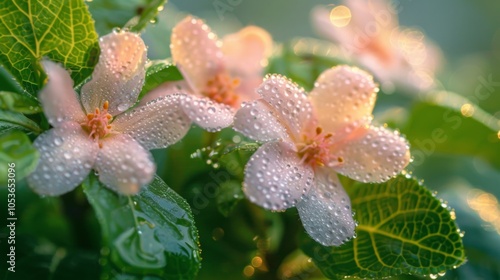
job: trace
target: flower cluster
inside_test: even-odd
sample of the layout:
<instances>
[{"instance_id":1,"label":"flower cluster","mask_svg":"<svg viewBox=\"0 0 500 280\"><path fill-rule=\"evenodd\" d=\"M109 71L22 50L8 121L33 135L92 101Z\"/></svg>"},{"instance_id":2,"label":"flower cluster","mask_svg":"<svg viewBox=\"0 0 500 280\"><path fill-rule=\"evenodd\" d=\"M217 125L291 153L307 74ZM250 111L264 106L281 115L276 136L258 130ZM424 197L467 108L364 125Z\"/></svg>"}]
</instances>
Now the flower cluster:
<instances>
[{"instance_id":1,"label":"flower cluster","mask_svg":"<svg viewBox=\"0 0 500 280\"><path fill-rule=\"evenodd\" d=\"M69 74L60 65L47 60L41 61L49 79L39 95L46 116L53 128L38 137L34 144L41 154L40 163L28 179L30 185L38 194L57 195L70 191L80 184L94 168L100 181L108 187L122 194L134 194L151 181L155 172L155 164L148 150L166 147L180 140L188 131L192 122L209 131L215 131L233 125L235 130L263 144L251 158L246 167L243 185L245 193L251 201L267 209L278 211L296 206L306 230L314 239L324 245L339 245L353 236L355 227L349 197L337 177L338 173L363 182L382 182L399 173L409 162L408 142L396 132L372 125L372 113L378 89L371 76L362 70L347 66L339 66L322 72L309 96L285 76L267 75L262 83L263 68L272 49L272 40L267 32L252 25L219 41L216 36L202 20L188 16L174 28L171 40L172 59L183 75L184 81L166 83L151 91L136 105L137 99L145 78L146 48L139 35L118 30L100 39L101 54L90 81L82 86L80 96L75 92Z\"/></svg>"}]
</instances>

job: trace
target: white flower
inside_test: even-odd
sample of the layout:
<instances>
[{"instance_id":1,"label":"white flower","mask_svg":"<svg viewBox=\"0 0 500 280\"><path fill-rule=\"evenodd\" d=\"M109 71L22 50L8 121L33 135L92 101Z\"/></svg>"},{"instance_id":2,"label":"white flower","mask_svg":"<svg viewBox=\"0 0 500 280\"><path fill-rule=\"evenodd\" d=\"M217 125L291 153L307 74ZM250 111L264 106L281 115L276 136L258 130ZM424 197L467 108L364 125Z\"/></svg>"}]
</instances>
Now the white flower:
<instances>
[{"instance_id":1,"label":"white flower","mask_svg":"<svg viewBox=\"0 0 500 280\"><path fill-rule=\"evenodd\" d=\"M342 174L362 182L382 182L399 173L408 163L410 158L408 142L397 133L382 127L371 126L372 112L378 90L371 76L359 69L346 66L340 66L324 71L317 80L311 93L308 97L303 90L283 76L269 75L257 91L262 98L245 104L235 115L234 129L257 141L265 142L250 159L245 170L244 191L251 201L267 209L274 210L284 210L293 206L297 207L303 224L310 236L325 246L340 245L354 235L355 224L352 216L349 197L340 183L336 173Z\"/></svg>"},{"instance_id":2,"label":"white flower","mask_svg":"<svg viewBox=\"0 0 500 280\"><path fill-rule=\"evenodd\" d=\"M338 43L341 49L348 58L356 60L375 74L381 81L385 89L391 89L395 83L417 90L426 90L434 87L434 76L437 69L440 65L441 55L439 48L427 39L421 31L413 28L403 28L398 25L397 12L394 8L383 0L344 0L345 6L335 6L332 10L317 6L312 13L313 24L320 34L329 39Z\"/></svg>"},{"instance_id":3,"label":"white flower","mask_svg":"<svg viewBox=\"0 0 500 280\"><path fill-rule=\"evenodd\" d=\"M190 125L189 119L180 107L179 94L153 100L128 112L122 113L134 104L143 85L145 76L146 48L142 40L138 35L127 32L114 32L99 39L101 54L90 81L82 86L80 98L73 89L73 82L68 73L58 64L45 60L42 64L48 76L48 81L38 95L49 123L54 127L35 139L34 145L40 153L40 158L37 168L28 178L28 183L37 193L45 195L59 195L72 190L84 180L92 169L98 172L100 181L110 188L120 193L131 194L138 192L141 186L150 182L153 178L156 168L149 149L163 148L178 141L185 135Z\"/></svg>"},{"instance_id":4,"label":"white flower","mask_svg":"<svg viewBox=\"0 0 500 280\"><path fill-rule=\"evenodd\" d=\"M272 39L266 31L256 26L248 26L237 33L226 36L222 41L218 41L216 36L202 20L188 16L174 27L171 39L171 49L173 61L182 73L185 80L180 82L167 83L154 90L143 102L157 97L179 92L187 93L188 95L182 103L186 113L197 125L209 131L217 131L232 124L235 111L240 107L241 102L254 99L258 97L255 93L255 89L262 81L263 70L272 49Z\"/></svg>"}]
</instances>

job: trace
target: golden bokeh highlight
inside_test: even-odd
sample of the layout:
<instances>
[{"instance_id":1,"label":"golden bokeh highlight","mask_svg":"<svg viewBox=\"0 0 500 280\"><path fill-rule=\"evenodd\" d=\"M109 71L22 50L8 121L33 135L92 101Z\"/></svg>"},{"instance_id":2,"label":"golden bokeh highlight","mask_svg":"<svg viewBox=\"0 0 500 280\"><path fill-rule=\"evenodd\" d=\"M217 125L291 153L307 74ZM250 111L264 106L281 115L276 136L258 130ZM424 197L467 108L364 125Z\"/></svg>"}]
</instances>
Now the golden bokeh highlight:
<instances>
[{"instance_id":1,"label":"golden bokeh highlight","mask_svg":"<svg viewBox=\"0 0 500 280\"><path fill-rule=\"evenodd\" d=\"M341 5L334 7L330 12L330 21L334 26L339 27L343 27L347 26L350 22L352 17L351 12L349 8L343 5Z\"/></svg>"},{"instance_id":2,"label":"golden bokeh highlight","mask_svg":"<svg viewBox=\"0 0 500 280\"><path fill-rule=\"evenodd\" d=\"M474 113L475 109L473 105L468 103L466 103L462 105L460 110L462 115L466 117L471 117Z\"/></svg>"},{"instance_id":3,"label":"golden bokeh highlight","mask_svg":"<svg viewBox=\"0 0 500 280\"><path fill-rule=\"evenodd\" d=\"M255 271L254 267L250 266L252 265L248 265L244 267L243 274L247 277L252 277L254 275Z\"/></svg>"},{"instance_id":4,"label":"golden bokeh highlight","mask_svg":"<svg viewBox=\"0 0 500 280\"><path fill-rule=\"evenodd\" d=\"M489 193L479 190L475 190L469 194L467 200L469 207L476 211L482 220L491 224L496 231L500 234L500 206L496 197Z\"/></svg>"},{"instance_id":5,"label":"golden bokeh highlight","mask_svg":"<svg viewBox=\"0 0 500 280\"><path fill-rule=\"evenodd\" d=\"M252 259L251 263L253 267L258 268L262 265L263 261L261 257L257 256Z\"/></svg>"}]
</instances>

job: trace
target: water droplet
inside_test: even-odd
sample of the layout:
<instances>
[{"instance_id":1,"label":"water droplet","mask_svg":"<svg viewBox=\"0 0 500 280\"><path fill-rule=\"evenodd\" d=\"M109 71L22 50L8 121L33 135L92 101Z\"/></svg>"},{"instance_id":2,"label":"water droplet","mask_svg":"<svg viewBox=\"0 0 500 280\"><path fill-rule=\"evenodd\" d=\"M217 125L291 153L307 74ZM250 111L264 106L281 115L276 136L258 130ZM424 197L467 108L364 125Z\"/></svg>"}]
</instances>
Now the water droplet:
<instances>
[{"instance_id":1,"label":"water droplet","mask_svg":"<svg viewBox=\"0 0 500 280\"><path fill-rule=\"evenodd\" d=\"M121 103L123 104L118 105L117 109L121 112L122 112L128 109L129 108L129 104L125 103Z\"/></svg>"}]
</instances>

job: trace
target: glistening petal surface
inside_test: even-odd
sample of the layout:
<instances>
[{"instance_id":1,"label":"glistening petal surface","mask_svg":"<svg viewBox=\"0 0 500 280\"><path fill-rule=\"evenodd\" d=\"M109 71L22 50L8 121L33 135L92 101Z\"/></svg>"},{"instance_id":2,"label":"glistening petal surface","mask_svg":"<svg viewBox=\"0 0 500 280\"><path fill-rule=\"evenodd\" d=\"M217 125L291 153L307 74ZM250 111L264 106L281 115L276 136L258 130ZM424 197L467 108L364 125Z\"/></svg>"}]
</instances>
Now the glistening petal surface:
<instances>
[{"instance_id":1,"label":"glistening petal surface","mask_svg":"<svg viewBox=\"0 0 500 280\"><path fill-rule=\"evenodd\" d=\"M313 183L313 172L312 168L301 163L297 153L293 150L293 145L286 142L273 142L264 144L253 154L248 163L245 170L244 191L250 201L270 210L284 210L288 208L293 207L310 188Z\"/></svg>"},{"instance_id":2,"label":"glistening petal surface","mask_svg":"<svg viewBox=\"0 0 500 280\"><path fill-rule=\"evenodd\" d=\"M204 89L209 79L211 79L222 69L223 63L223 56L222 52L217 44L217 37L203 21L194 17L188 16L179 23L173 28L171 39L171 51L173 60L177 65L184 76L191 84L197 93Z\"/></svg>"},{"instance_id":3,"label":"glistening petal surface","mask_svg":"<svg viewBox=\"0 0 500 280\"><path fill-rule=\"evenodd\" d=\"M117 192L128 195L137 193L140 189L142 185L149 183L153 179L156 169L153 159L151 154L129 135L123 134L118 134L106 138L102 140L102 146L97 157L95 168L99 175L99 180L111 189Z\"/></svg>"},{"instance_id":4,"label":"glistening petal surface","mask_svg":"<svg viewBox=\"0 0 500 280\"><path fill-rule=\"evenodd\" d=\"M130 111L118 116L112 124L113 131L125 133L131 136L140 144L148 150L153 149L164 148L175 143L185 136L190 127L191 123L189 117L185 114L180 102L184 95L172 94L151 101Z\"/></svg>"},{"instance_id":5,"label":"glistening petal surface","mask_svg":"<svg viewBox=\"0 0 500 280\"><path fill-rule=\"evenodd\" d=\"M282 122L287 128L290 134L298 138L306 125L308 125L312 115L311 105L305 94L304 90L287 78L280 75L275 74L266 76L265 80L257 90L264 100L270 104L274 109Z\"/></svg>"},{"instance_id":6,"label":"glistening petal surface","mask_svg":"<svg viewBox=\"0 0 500 280\"><path fill-rule=\"evenodd\" d=\"M34 147L40 152L40 158L36 170L27 177L28 183L33 190L39 194L44 195L57 196L70 191L77 187L85 178L89 173L95 161L98 149L98 145L89 138L87 133L82 130L81 126L75 123L67 122L57 127L49 130L39 136L34 142Z\"/></svg>"},{"instance_id":7,"label":"glistening petal surface","mask_svg":"<svg viewBox=\"0 0 500 280\"><path fill-rule=\"evenodd\" d=\"M319 125L326 131L335 134L336 131L355 121L371 116L372 111L375 103L377 88L372 77L366 72L354 67L344 66L337 66L323 72L316 81L314 89L310 93L309 97L316 113Z\"/></svg>"},{"instance_id":8,"label":"glistening petal surface","mask_svg":"<svg viewBox=\"0 0 500 280\"><path fill-rule=\"evenodd\" d=\"M335 154L343 158L343 163L339 166L335 167L336 171L355 180L363 182L383 182L400 173L410 160L409 145L407 141L398 132L389 130L385 128L372 126L367 129L366 133L358 138L346 143L344 147L340 148Z\"/></svg>"},{"instance_id":9,"label":"glistening petal surface","mask_svg":"<svg viewBox=\"0 0 500 280\"><path fill-rule=\"evenodd\" d=\"M233 109L227 105L215 102L206 97L199 97L192 95L186 95L181 101L183 107L185 112L194 123L206 130L212 132L218 131L231 125L233 121L234 113L235 113Z\"/></svg>"},{"instance_id":10,"label":"glistening petal surface","mask_svg":"<svg viewBox=\"0 0 500 280\"><path fill-rule=\"evenodd\" d=\"M92 75L92 79L81 88L81 97L82 103L87 113L93 112L97 108L101 108L105 101L109 101L109 107L108 112L114 116L128 109L135 103L144 83L145 75L145 67L147 51L143 41L137 34L129 32L113 32L99 39L101 51L99 61L94 70Z\"/></svg>"},{"instance_id":11,"label":"glistening petal surface","mask_svg":"<svg viewBox=\"0 0 500 280\"><path fill-rule=\"evenodd\" d=\"M274 110L266 101L261 99L250 102L244 103L235 115L234 120L233 129L254 140L261 142L265 142L289 139L286 129L278 119Z\"/></svg>"},{"instance_id":12,"label":"glistening petal surface","mask_svg":"<svg viewBox=\"0 0 500 280\"><path fill-rule=\"evenodd\" d=\"M57 127L67 121L80 122L86 120L86 116L81 106L76 93L73 88L73 81L67 71L60 65L51 61L44 60L41 62L48 77L48 81L40 92L38 96L48 120L52 126Z\"/></svg>"},{"instance_id":13,"label":"glistening petal surface","mask_svg":"<svg viewBox=\"0 0 500 280\"><path fill-rule=\"evenodd\" d=\"M339 246L354 236L355 224L353 219L350 200L346 192L339 181L336 173L326 168L320 170L316 170L315 174L314 185L301 201L296 205L302 222L308 234L316 241L325 246Z\"/></svg>"}]
</instances>

